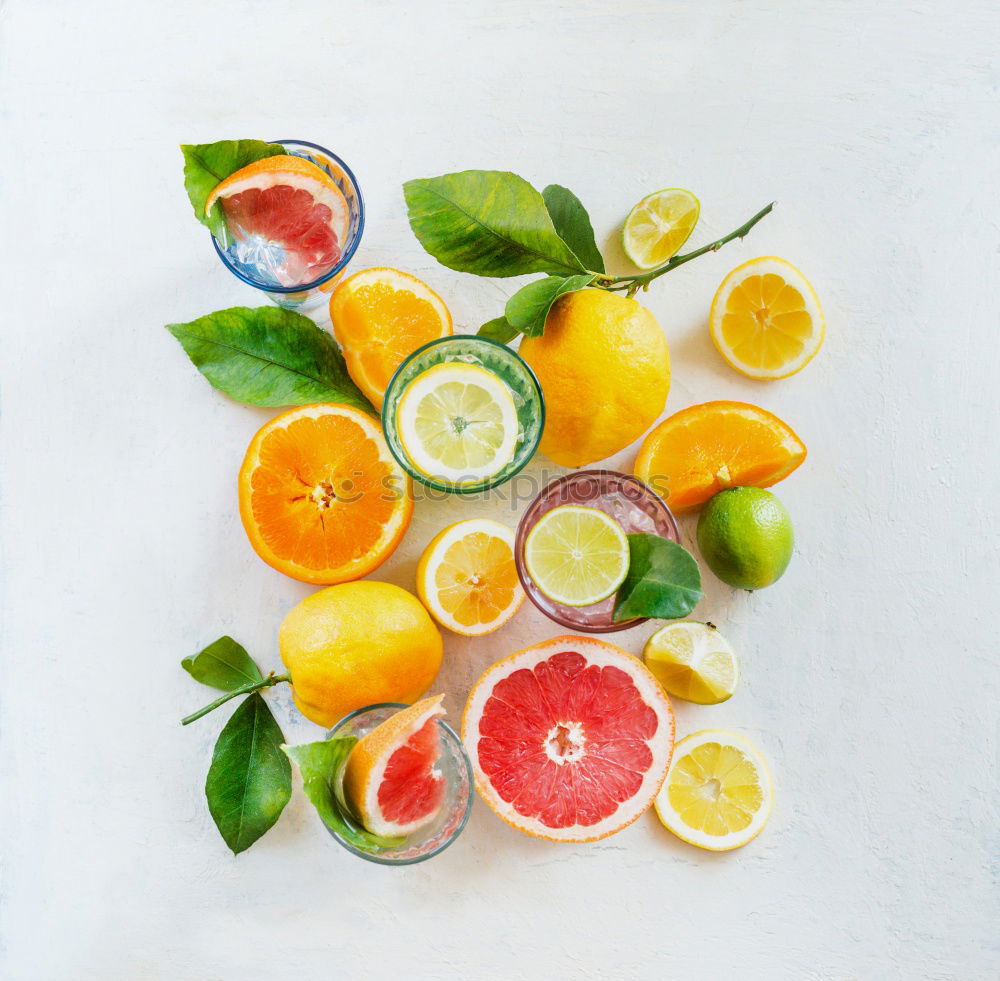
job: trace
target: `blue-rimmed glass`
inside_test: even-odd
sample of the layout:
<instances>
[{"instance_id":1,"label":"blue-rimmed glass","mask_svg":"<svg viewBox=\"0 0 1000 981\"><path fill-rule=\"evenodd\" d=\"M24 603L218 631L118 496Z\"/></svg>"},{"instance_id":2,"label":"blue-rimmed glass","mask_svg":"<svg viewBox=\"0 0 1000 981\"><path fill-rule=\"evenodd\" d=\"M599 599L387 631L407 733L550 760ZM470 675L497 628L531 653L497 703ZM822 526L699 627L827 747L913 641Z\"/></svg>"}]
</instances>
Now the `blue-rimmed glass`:
<instances>
[{"instance_id":1,"label":"blue-rimmed glass","mask_svg":"<svg viewBox=\"0 0 1000 981\"><path fill-rule=\"evenodd\" d=\"M282 286L263 277L258 267L240 262L235 250L235 243L220 243L213 234L212 241L220 260L239 279L265 294L271 301L284 308L307 312L327 303L329 296L359 246L364 226L364 205L361 190L351 169L339 156L316 144L299 140L276 140L289 154L307 159L323 169L334 181L343 193L348 206L348 230L339 261L329 270L311 282L289 286Z\"/></svg>"},{"instance_id":2,"label":"blue-rimmed glass","mask_svg":"<svg viewBox=\"0 0 1000 981\"><path fill-rule=\"evenodd\" d=\"M468 821L472 809L474 784L471 764L461 739L443 720L438 719L441 751L437 766L445 783L445 793L441 808L433 822L408 837L397 847L364 849L349 841L332 829L326 829L344 848L365 860L384 865L411 865L427 860L447 848L462 832ZM328 737L349 736L361 738L407 705L397 703L379 703L353 712L340 721L328 732Z\"/></svg>"},{"instance_id":3,"label":"blue-rimmed glass","mask_svg":"<svg viewBox=\"0 0 1000 981\"><path fill-rule=\"evenodd\" d=\"M545 421L544 401L541 387L531 368L511 348L492 340L472 335L457 335L434 340L419 348L406 358L393 375L387 387L382 409L382 427L389 449L398 462L415 480L435 490L465 494L480 492L499 485L509 480L527 465L540 442ZM436 365L449 362L475 364L497 375L507 386L513 397L517 413L519 429L514 455L507 465L491 477L473 482L453 483L430 477L413 465L399 438L396 415L399 401L408 385L424 372Z\"/></svg>"}]
</instances>

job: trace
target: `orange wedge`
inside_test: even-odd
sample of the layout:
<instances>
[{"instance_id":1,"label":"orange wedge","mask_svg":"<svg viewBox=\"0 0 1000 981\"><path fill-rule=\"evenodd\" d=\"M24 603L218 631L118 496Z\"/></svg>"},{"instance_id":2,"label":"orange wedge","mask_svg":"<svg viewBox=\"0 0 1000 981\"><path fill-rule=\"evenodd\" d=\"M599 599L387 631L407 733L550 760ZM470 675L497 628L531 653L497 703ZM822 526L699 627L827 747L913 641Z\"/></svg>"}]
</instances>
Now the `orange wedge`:
<instances>
[{"instance_id":1,"label":"orange wedge","mask_svg":"<svg viewBox=\"0 0 1000 981\"><path fill-rule=\"evenodd\" d=\"M344 771L344 792L352 808L369 832L389 837L409 835L434 820L444 800L445 782L436 765L440 750L438 719L446 713L441 704L444 695L436 695L422 700L396 713L363 737L350 752Z\"/></svg>"},{"instance_id":2,"label":"orange wedge","mask_svg":"<svg viewBox=\"0 0 1000 981\"><path fill-rule=\"evenodd\" d=\"M373 268L354 274L340 283L330 299L330 314L334 333L344 352L348 370L353 380L376 407L381 408L385 390L394 372L408 355L431 340L452 334L452 320L449 310L437 293L416 277L392 268Z\"/></svg>"},{"instance_id":3,"label":"orange wedge","mask_svg":"<svg viewBox=\"0 0 1000 981\"><path fill-rule=\"evenodd\" d=\"M769 487L786 477L805 460L807 449L793 430L775 415L751 404L731 401L713 401L689 407L670 416L649 433L643 443L634 466L635 475L664 498L674 513L683 513L696 509L719 491L732 486Z\"/></svg>"},{"instance_id":4,"label":"orange wedge","mask_svg":"<svg viewBox=\"0 0 1000 981\"><path fill-rule=\"evenodd\" d=\"M389 453L380 427L370 416L352 407L338 404L317 404L290 409L268 422L251 441L238 477L240 515L253 548L267 564L296 580L328 586L359 578L377 568L397 547L409 524L413 509L412 482Z\"/></svg>"}]
</instances>

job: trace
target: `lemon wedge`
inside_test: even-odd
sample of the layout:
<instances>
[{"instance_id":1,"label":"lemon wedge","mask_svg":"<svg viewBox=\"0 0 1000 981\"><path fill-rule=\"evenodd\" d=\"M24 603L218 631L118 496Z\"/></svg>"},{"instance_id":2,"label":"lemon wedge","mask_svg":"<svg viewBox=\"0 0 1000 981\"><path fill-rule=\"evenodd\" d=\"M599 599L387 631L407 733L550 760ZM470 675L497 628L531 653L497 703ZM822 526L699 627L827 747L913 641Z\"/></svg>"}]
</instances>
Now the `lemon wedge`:
<instances>
[{"instance_id":1,"label":"lemon wedge","mask_svg":"<svg viewBox=\"0 0 1000 981\"><path fill-rule=\"evenodd\" d=\"M653 634L643 648L643 660L668 694L695 703L709 705L724 702L732 696L739 678L738 660L730 644L713 625L693 621L670 623Z\"/></svg>"},{"instance_id":2,"label":"lemon wedge","mask_svg":"<svg viewBox=\"0 0 1000 981\"><path fill-rule=\"evenodd\" d=\"M647 196L632 208L624 223L622 242L624 251L629 259L641 269L652 269L670 259L680 248L691 234L699 218L700 202L690 191L675 188L656 192Z\"/></svg>"}]
</instances>

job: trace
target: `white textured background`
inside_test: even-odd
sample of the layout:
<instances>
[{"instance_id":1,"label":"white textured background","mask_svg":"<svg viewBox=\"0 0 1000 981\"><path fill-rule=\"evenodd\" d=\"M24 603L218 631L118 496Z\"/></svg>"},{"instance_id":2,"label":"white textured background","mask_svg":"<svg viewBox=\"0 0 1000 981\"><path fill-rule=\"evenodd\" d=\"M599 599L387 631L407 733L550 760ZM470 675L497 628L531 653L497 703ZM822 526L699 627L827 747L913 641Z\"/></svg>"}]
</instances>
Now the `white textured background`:
<instances>
[{"instance_id":1,"label":"white textured background","mask_svg":"<svg viewBox=\"0 0 1000 981\"><path fill-rule=\"evenodd\" d=\"M409 3L9 0L0 3L3 641L0 725L0 976L11 981L341 978L493 979L984 979L997 977L996 667L998 350L997 345L998 17L989 2L461 2ZM478 802L464 838L433 862L400 871L365 865L331 842L298 788L277 828L235 860L208 817L201 785L225 711L183 730L176 720L208 699L177 662L224 631L240 639L266 668L277 666L276 631L283 614L308 591L258 561L238 521L233 480L248 439L269 413L232 404L206 385L162 326L255 298L219 265L184 196L178 143L253 136L309 138L343 153L359 174L370 210L356 265L394 264L429 280L469 331L498 312L512 285L453 274L422 253L404 221L401 181L474 166L516 170L540 186L558 180L581 195L614 261L618 223L640 195L664 186L692 187L703 203L697 242L735 226L772 198L780 204L747 240L674 272L646 297L669 337L676 376L667 411L712 398L749 399L781 414L808 442L809 462L777 490L795 517L798 547L787 577L767 592L738 595L712 580L697 616L717 622L743 654L744 682L730 703L712 708L678 705L679 733L723 725L747 731L771 758L779 794L770 827L744 851L715 857L677 842L649 815L614 839L583 847L544 844L511 831ZM770 252L791 258L813 280L829 316L825 350L800 376L765 387L736 376L713 352L706 329L707 306L721 277L742 259ZM441 683L456 716L471 681L490 660L558 630L530 609L481 644L449 640ZM384 576L412 589L416 556L433 533L473 504L424 505ZM292 742L318 738L281 690L268 697ZM618 636L637 653L648 629Z\"/></svg>"}]
</instances>

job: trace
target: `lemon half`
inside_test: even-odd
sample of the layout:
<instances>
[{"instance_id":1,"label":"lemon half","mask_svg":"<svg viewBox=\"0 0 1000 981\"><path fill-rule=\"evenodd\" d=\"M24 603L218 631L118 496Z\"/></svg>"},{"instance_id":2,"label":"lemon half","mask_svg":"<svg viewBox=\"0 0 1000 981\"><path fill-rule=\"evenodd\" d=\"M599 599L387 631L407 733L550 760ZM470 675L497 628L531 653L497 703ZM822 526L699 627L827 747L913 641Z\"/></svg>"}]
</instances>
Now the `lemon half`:
<instances>
[{"instance_id":1,"label":"lemon half","mask_svg":"<svg viewBox=\"0 0 1000 981\"><path fill-rule=\"evenodd\" d=\"M650 194L633 207L624 224L622 239L623 249L629 259L641 269L652 269L669 260L680 248L691 234L699 218L700 204L697 198L687 190L672 188Z\"/></svg>"},{"instance_id":2,"label":"lemon half","mask_svg":"<svg viewBox=\"0 0 1000 981\"><path fill-rule=\"evenodd\" d=\"M670 769L655 802L656 813L664 826L684 841L706 850L725 851L744 846L761 831L770 815L773 803L773 785L767 765L758 749L740 733L722 730L706 730L688 736L676 744Z\"/></svg>"},{"instance_id":3,"label":"lemon half","mask_svg":"<svg viewBox=\"0 0 1000 981\"><path fill-rule=\"evenodd\" d=\"M495 476L514 459L519 435L519 423L513 395L505 382L493 373L476 365L451 362L436 365L418 375L404 390L396 409L396 428L404 451L417 469L428 477L457 484L475 483Z\"/></svg>"}]
</instances>

